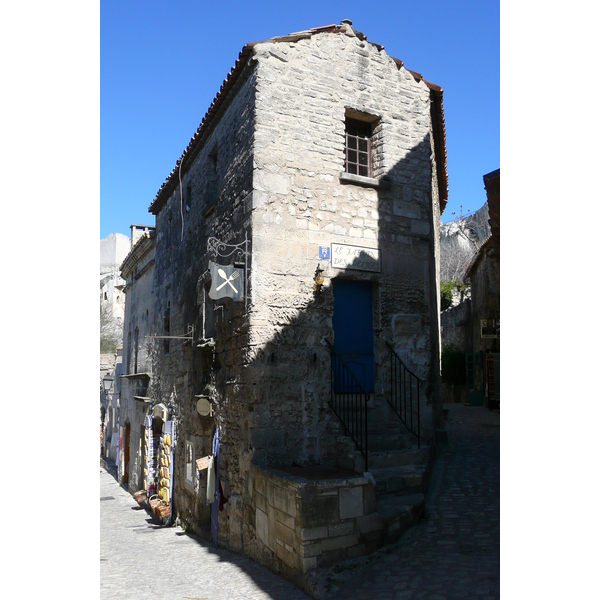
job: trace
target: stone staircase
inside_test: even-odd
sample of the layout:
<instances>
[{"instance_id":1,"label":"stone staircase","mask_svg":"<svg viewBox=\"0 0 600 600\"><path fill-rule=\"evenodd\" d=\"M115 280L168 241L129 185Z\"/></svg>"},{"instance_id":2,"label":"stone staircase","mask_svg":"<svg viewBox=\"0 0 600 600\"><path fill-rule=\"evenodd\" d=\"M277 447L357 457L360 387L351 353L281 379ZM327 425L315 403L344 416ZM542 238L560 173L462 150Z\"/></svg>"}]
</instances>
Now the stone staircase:
<instances>
[{"instance_id":1,"label":"stone staircase","mask_svg":"<svg viewBox=\"0 0 600 600\"><path fill-rule=\"evenodd\" d=\"M421 520L425 511L425 499L433 458L433 449L422 441L419 450L416 437L409 433L391 408L386 402L368 409L368 442L369 446L368 461L368 471L373 477L376 493L377 511L371 515L369 537L379 546L394 542L405 532ZM347 469L352 463L356 471L364 470L364 458L350 438L342 436L338 438L343 454L339 465Z\"/></svg>"},{"instance_id":2,"label":"stone staircase","mask_svg":"<svg viewBox=\"0 0 600 600\"><path fill-rule=\"evenodd\" d=\"M416 437L409 433L391 408L386 404L369 410L369 470L375 481L377 504L377 511L382 521L382 544L388 544L394 542L406 531L415 524L424 516L425 506L425 498L433 457L432 449L421 441L421 448L418 448Z\"/></svg>"}]
</instances>

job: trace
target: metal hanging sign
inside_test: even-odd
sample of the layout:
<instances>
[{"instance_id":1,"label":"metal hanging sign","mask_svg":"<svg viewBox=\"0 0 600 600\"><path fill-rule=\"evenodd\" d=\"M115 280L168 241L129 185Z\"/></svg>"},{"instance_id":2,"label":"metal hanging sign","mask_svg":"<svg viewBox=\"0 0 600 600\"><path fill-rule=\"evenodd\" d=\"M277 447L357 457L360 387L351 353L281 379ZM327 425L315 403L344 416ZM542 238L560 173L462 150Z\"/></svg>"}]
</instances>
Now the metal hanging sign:
<instances>
[{"instance_id":1,"label":"metal hanging sign","mask_svg":"<svg viewBox=\"0 0 600 600\"><path fill-rule=\"evenodd\" d=\"M244 268L237 268L232 265L221 265L210 261L209 264L212 283L209 292L209 297L214 300L226 297L232 298L234 300L242 301L244 298L243 288L244 284Z\"/></svg>"},{"instance_id":2,"label":"metal hanging sign","mask_svg":"<svg viewBox=\"0 0 600 600\"><path fill-rule=\"evenodd\" d=\"M209 238L207 242L207 250L216 258L224 258L233 257L234 261L244 261L243 266L237 265L223 265L210 260L209 264L211 279L211 287L209 291L209 297L214 300L226 297L231 298L236 301L244 300L247 308L248 297L247 293L248 277L248 241L246 232L244 242L237 244L227 244L213 237Z\"/></svg>"}]
</instances>

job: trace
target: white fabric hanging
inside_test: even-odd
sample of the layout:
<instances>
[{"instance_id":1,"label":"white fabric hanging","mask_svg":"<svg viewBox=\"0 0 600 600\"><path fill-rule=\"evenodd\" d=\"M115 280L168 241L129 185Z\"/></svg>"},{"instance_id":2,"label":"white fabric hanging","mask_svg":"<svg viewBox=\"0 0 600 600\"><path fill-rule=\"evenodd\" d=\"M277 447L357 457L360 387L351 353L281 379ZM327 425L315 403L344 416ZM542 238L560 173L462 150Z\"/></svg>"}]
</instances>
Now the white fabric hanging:
<instances>
[{"instance_id":1,"label":"white fabric hanging","mask_svg":"<svg viewBox=\"0 0 600 600\"><path fill-rule=\"evenodd\" d=\"M207 472L207 500L210 505L214 501L215 489L215 481L214 460L214 456L210 456Z\"/></svg>"}]
</instances>

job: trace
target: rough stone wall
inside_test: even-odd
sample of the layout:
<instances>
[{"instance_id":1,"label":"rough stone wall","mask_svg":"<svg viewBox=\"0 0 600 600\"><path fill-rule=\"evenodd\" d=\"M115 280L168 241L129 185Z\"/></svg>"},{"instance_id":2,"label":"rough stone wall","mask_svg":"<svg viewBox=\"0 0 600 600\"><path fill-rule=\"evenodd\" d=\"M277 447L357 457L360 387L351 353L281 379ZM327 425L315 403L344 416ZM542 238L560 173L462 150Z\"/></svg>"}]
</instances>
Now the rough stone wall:
<instances>
[{"instance_id":1,"label":"rough stone wall","mask_svg":"<svg viewBox=\"0 0 600 600\"><path fill-rule=\"evenodd\" d=\"M154 253L154 239L146 238L139 244L144 248L138 261L125 272L126 282L125 323L123 337L123 373L121 393L121 424L125 426L130 423L129 473L129 491L134 492L142 488L142 431L147 404L139 400L135 400L134 396L146 396L149 379L138 374L152 374L152 355L154 343L150 337L153 333L152 326L154 319L154 303L153 286L155 258ZM136 328L137 332L137 369L136 366ZM122 469L119 476L123 477Z\"/></svg>"},{"instance_id":2,"label":"rough stone wall","mask_svg":"<svg viewBox=\"0 0 600 600\"><path fill-rule=\"evenodd\" d=\"M471 305L471 299L469 298L464 301L441 312L442 338L442 342L444 346L448 346L452 345L459 351L466 352L472 350L472 328Z\"/></svg>"},{"instance_id":3,"label":"rough stone wall","mask_svg":"<svg viewBox=\"0 0 600 600\"><path fill-rule=\"evenodd\" d=\"M476 266L471 271L470 277L471 281L472 314L473 320L473 351L500 350L500 338L493 339L481 338L480 319L500 319L500 268L499 261L493 247L486 250Z\"/></svg>"},{"instance_id":4,"label":"rough stone wall","mask_svg":"<svg viewBox=\"0 0 600 600\"><path fill-rule=\"evenodd\" d=\"M215 329L214 337L218 340L219 354L215 353L211 345L199 346L198 341L206 341L205 312L212 311L205 287L210 281L208 274L210 256L206 252L208 238L215 237L226 243L242 242L247 227L251 198L252 151L254 100L254 76L252 63L247 66L248 73L238 81L227 103L197 154L183 157L182 166L182 204L178 184L156 216L157 240L154 288L156 313L154 327L157 335L188 336L189 328L194 327L193 340L159 339L155 343L153 377L149 392L153 405L160 402L171 408L169 417L175 420L173 496L175 513L181 521L196 529L210 517L206 500L206 471L201 472L199 481L192 487L185 484L185 441L193 441L196 459L210 454L214 421L212 417L201 417L196 410L197 395L206 394L213 400L215 412L222 403L227 401L227 382L235 378L235 362L245 344L240 328L244 327L243 304L228 300L216 301L214 309ZM226 495L230 492L224 476ZM168 314L168 333L164 324ZM224 456L230 455L225 447Z\"/></svg>"},{"instance_id":5,"label":"rough stone wall","mask_svg":"<svg viewBox=\"0 0 600 600\"><path fill-rule=\"evenodd\" d=\"M274 469L253 465L251 474L253 502L257 508L252 516L256 530L256 538L247 545L246 550L254 559L273 568L301 586L304 581L302 575L313 569L330 565L341 560L361 556L378 547L377 530L381 528L381 518L376 512L376 492L372 480L366 477L356 476L352 478L311 481Z\"/></svg>"},{"instance_id":6,"label":"rough stone wall","mask_svg":"<svg viewBox=\"0 0 600 600\"><path fill-rule=\"evenodd\" d=\"M374 324L379 387L377 393L384 394L384 375L389 359L381 335L394 342L402 357L426 381L430 376L432 333L430 303L436 284L431 278L432 242L436 235L432 228L432 172L429 89L380 50L352 35L322 35L292 43L262 44L255 49L258 61L256 137L253 205L251 351L261 382L250 425L255 458L270 457L272 462L318 462L326 457L323 423L328 414L328 349L323 339L332 339L331 317L333 302L330 279L338 275L374 283ZM344 168L344 133L347 108L378 117L374 135L374 177L391 179L391 188L375 185L354 185L339 177ZM319 260L319 246L329 247L332 242L380 248L383 265L381 274L335 270L327 260ZM315 299L313 280L317 264L324 268L325 283L322 294Z\"/></svg>"},{"instance_id":7,"label":"rough stone wall","mask_svg":"<svg viewBox=\"0 0 600 600\"><path fill-rule=\"evenodd\" d=\"M250 458L267 465L333 463L336 439L327 432L338 423L328 406L330 395L329 350L324 340L333 340L331 279L336 276L373 282L376 383L375 397L382 399L387 391L389 354L383 338L390 340L409 367L428 384L422 407L424 438L431 438L433 427L433 400L439 377L438 283L435 256L439 210L433 163L429 89L375 46L360 40L350 30L348 35L317 35L295 42L265 43L254 47L257 66L256 117L252 206L252 246L250 326L244 370L238 371L219 417L229 452L221 471L234 498L223 517L232 523L229 539L225 526L222 539L234 547L250 543L257 536L247 511L254 510L248 489ZM374 132L374 180L343 178L345 117L348 109L378 117ZM329 247L333 242L381 249L382 273L334 269L328 260L319 259L319 246ZM314 294L313 283L317 265L324 269L325 282L321 294ZM242 522L242 542L237 538L238 522Z\"/></svg>"},{"instance_id":8,"label":"rough stone wall","mask_svg":"<svg viewBox=\"0 0 600 600\"><path fill-rule=\"evenodd\" d=\"M423 437L431 437L438 345L432 338L439 337L435 254L439 211L433 162L429 89L377 47L359 39L348 26L346 34L319 34L293 42L262 43L254 46L253 55L196 155L182 157L182 204L178 185L156 215L155 332L165 332L164 319L168 313L170 335L183 335L194 325L194 342L179 340L156 341L150 395L153 403L164 402L176 423L174 498L176 515L193 528L208 515L202 478L192 491L184 483L184 441L193 440L197 458L209 454L213 424L219 426L221 443L220 475L227 504L219 516L219 543L240 550L251 546L256 539L255 502L252 492L251 460L260 465L331 464L335 461L335 432L340 423L330 410L330 357L326 340L333 341L332 317L333 299L331 279L338 276L372 283L373 293L376 379L375 402L385 399L389 353L383 339L390 341L410 368L428 384L422 401ZM242 242L246 232L250 241L249 306L228 300L215 302L214 347L205 338L205 287L209 282L206 243L210 235L230 244ZM374 117L373 179L343 176L346 111L365 113ZM319 259L319 246L330 247L332 242L381 249L382 273L333 269L329 260ZM206 394L213 400L214 419L196 414L195 395ZM325 282L321 293L315 293L313 286L317 265L324 269ZM191 202L185 197L191 184Z\"/></svg>"}]
</instances>

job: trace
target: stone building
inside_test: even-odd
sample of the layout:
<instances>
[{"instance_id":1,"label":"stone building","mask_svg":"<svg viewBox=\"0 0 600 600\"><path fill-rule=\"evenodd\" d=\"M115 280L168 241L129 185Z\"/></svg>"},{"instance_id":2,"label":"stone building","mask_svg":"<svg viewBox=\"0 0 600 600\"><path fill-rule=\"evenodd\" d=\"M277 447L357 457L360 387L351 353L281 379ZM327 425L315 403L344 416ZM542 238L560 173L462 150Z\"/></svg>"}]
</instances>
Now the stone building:
<instances>
[{"instance_id":1,"label":"stone building","mask_svg":"<svg viewBox=\"0 0 600 600\"><path fill-rule=\"evenodd\" d=\"M100 289L101 309L105 310L110 319L114 319L121 327L123 322L125 298L122 291L124 283L121 279L119 273L119 266L129 250L129 239L124 234L112 233L100 240Z\"/></svg>"},{"instance_id":2,"label":"stone building","mask_svg":"<svg viewBox=\"0 0 600 600\"><path fill-rule=\"evenodd\" d=\"M126 296L123 338L123 355L122 374L120 378L121 389L120 406L120 429L119 433L123 450L119 459L118 472L120 481L128 484L130 492L135 492L143 487L145 457L144 452L145 422L149 401L147 391L152 371L152 355L151 327L154 321L154 304L153 285L155 260L154 255L156 238L154 226L131 225L131 249L122 262L120 274L125 283L124 292Z\"/></svg>"},{"instance_id":3,"label":"stone building","mask_svg":"<svg viewBox=\"0 0 600 600\"><path fill-rule=\"evenodd\" d=\"M467 355L467 374L473 373L470 381L466 384L479 389L482 403L490 408L499 408L500 394L500 168L483 176L484 186L486 191L491 233L487 240L483 243L467 268L465 276L471 281L471 334L472 352Z\"/></svg>"},{"instance_id":4,"label":"stone building","mask_svg":"<svg viewBox=\"0 0 600 600\"><path fill-rule=\"evenodd\" d=\"M145 395L147 420L162 449L170 435L171 470L160 484L169 488L171 516L199 533L210 526L214 541L246 554L302 584L311 569L372 551L400 532L399 514L416 515L423 506L422 496L384 507L382 499L400 488L384 476L384 459L406 450L419 463L401 485L422 492L435 431L440 424L439 222L448 197L442 91L345 22L245 45L201 123L148 209L156 218L153 296L151 375ZM398 385L394 378L400 369L416 395L404 417L412 432L406 434L389 402ZM205 459L213 455L216 475L215 494L207 494L208 472Z\"/></svg>"}]
</instances>

